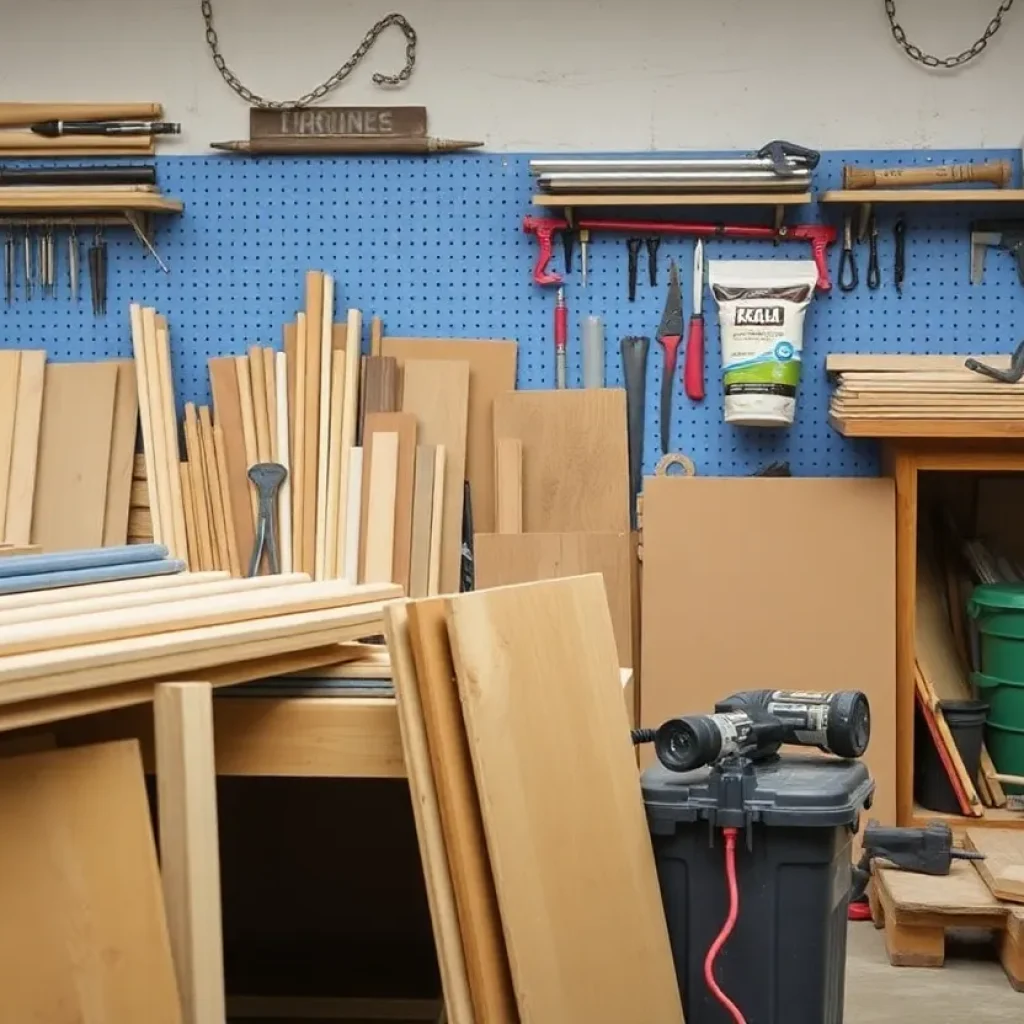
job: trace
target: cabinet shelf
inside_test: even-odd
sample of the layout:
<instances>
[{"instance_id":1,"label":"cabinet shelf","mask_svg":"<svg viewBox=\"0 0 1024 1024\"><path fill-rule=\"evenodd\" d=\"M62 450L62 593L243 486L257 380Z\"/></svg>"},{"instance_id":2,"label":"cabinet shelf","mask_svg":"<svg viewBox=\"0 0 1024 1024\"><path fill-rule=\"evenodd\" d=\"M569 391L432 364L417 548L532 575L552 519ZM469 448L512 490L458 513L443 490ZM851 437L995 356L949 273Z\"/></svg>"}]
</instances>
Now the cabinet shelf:
<instances>
[{"instance_id":1,"label":"cabinet shelf","mask_svg":"<svg viewBox=\"0 0 1024 1024\"><path fill-rule=\"evenodd\" d=\"M938 189L875 189L826 191L819 196L819 202L825 204L931 203L1024 203L1024 189L958 189L954 188Z\"/></svg>"},{"instance_id":2,"label":"cabinet shelf","mask_svg":"<svg viewBox=\"0 0 1024 1024\"><path fill-rule=\"evenodd\" d=\"M35 189L27 188L0 188L0 214L64 214L69 215L94 212L129 212L145 214L180 213L184 207L183 201L152 192L105 189L90 190L86 187L66 190Z\"/></svg>"},{"instance_id":3,"label":"cabinet shelf","mask_svg":"<svg viewBox=\"0 0 1024 1024\"><path fill-rule=\"evenodd\" d=\"M561 194L546 193L534 195L533 205L545 207L626 206L666 207L673 206L753 206L772 207L805 205L814 201L810 193L721 193L641 194Z\"/></svg>"}]
</instances>

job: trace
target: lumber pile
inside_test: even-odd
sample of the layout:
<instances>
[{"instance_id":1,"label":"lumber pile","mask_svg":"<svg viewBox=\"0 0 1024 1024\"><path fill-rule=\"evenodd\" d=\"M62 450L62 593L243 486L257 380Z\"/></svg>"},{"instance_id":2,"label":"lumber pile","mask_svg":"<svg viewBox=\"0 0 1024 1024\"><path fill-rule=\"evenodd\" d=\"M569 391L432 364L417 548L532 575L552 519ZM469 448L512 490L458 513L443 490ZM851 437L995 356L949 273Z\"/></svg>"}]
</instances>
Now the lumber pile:
<instances>
[{"instance_id":1,"label":"lumber pile","mask_svg":"<svg viewBox=\"0 0 1024 1024\"><path fill-rule=\"evenodd\" d=\"M126 544L137 404L132 360L47 364L44 351L24 350L0 352L0 542L20 550L34 545L45 553Z\"/></svg>"},{"instance_id":2,"label":"lumber pile","mask_svg":"<svg viewBox=\"0 0 1024 1024\"><path fill-rule=\"evenodd\" d=\"M679 1024L682 1010L649 841L610 614L601 577L594 575L425 600L394 602L385 608L385 630L393 666L400 727L449 1022L585 1021L613 1024L626 1020ZM588 871L579 872L580 850L587 850Z\"/></svg>"}]
</instances>

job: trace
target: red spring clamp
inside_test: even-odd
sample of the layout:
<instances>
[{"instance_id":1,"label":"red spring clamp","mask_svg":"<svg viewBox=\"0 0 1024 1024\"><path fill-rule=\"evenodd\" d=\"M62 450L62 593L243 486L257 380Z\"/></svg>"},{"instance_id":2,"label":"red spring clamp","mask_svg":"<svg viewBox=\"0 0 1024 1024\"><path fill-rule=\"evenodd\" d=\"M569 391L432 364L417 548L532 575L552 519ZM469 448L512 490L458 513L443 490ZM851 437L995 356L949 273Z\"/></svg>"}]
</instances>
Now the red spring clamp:
<instances>
[{"instance_id":1,"label":"red spring clamp","mask_svg":"<svg viewBox=\"0 0 1024 1024\"><path fill-rule=\"evenodd\" d=\"M563 281L562 275L547 270L553 253L553 235L568 227L567 221L555 218L540 218L526 215L523 221L523 232L536 235L539 247L539 252L534 268L534 283L541 285L556 285Z\"/></svg>"}]
</instances>

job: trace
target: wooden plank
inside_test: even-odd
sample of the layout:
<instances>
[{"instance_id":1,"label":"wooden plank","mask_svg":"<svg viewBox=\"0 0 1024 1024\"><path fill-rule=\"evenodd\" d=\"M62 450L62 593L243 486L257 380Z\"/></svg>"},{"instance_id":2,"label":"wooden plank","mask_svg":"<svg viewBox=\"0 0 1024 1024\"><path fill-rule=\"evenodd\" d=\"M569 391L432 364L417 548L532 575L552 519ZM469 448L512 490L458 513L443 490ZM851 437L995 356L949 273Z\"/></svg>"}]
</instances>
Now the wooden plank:
<instances>
[{"instance_id":1,"label":"wooden plank","mask_svg":"<svg viewBox=\"0 0 1024 1024\"><path fill-rule=\"evenodd\" d=\"M403 411L414 414L419 422L419 438L422 443L445 447L446 473L435 477L443 481L443 504L441 525L440 578L439 585L443 591L453 593L459 590L461 572L463 497L466 457L466 439L469 392L469 363L464 361L422 360L406 360L403 374Z\"/></svg>"},{"instance_id":2,"label":"wooden plank","mask_svg":"<svg viewBox=\"0 0 1024 1024\"><path fill-rule=\"evenodd\" d=\"M897 919L901 921L911 921L917 914L952 918L967 917L991 920L998 926L1005 918L1007 911L993 896L971 862L959 860L952 863L947 876L933 876L887 868L877 868L875 874L879 881L882 894L886 895Z\"/></svg>"},{"instance_id":3,"label":"wooden plank","mask_svg":"<svg viewBox=\"0 0 1024 1024\"><path fill-rule=\"evenodd\" d=\"M160 392L165 425L164 438L167 448L168 470L170 482L171 521L173 525L174 546L169 546L172 555L179 553L183 555L185 547L184 507L179 478L175 473L180 457L180 451L169 337L167 322L162 316L156 316L155 349L160 378Z\"/></svg>"},{"instance_id":4,"label":"wooden plank","mask_svg":"<svg viewBox=\"0 0 1024 1024\"><path fill-rule=\"evenodd\" d=\"M170 683L157 686L154 703L155 738L161 873L169 933L184 1024L221 1024L226 1016L223 958L220 876L212 698L212 688L207 683Z\"/></svg>"},{"instance_id":5,"label":"wooden plank","mask_svg":"<svg viewBox=\"0 0 1024 1024\"><path fill-rule=\"evenodd\" d=\"M196 530L195 534L197 543L198 568L203 571L208 571L222 567L214 563L214 550L211 533L207 487L203 471L204 456L199 436L199 426L197 410L193 403L185 403L185 429L186 449L188 461L189 486Z\"/></svg>"},{"instance_id":6,"label":"wooden plank","mask_svg":"<svg viewBox=\"0 0 1024 1024\"><path fill-rule=\"evenodd\" d=\"M1009 830L972 828L965 832L965 847L985 855L984 860L974 862L974 866L993 896L1000 900L1024 904L1024 833Z\"/></svg>"},{"instance_id":7,"label":"wooden plank","mask_svg":"<svg viewBox=\"0 0 1024 1024\"><path fill-rule=\"evenodd\" d=\"M318 435L317 485L315 561L315 579L334 577L333 566L330 573L327 569L328 528L327 511L329 502L328 485L328 469L330 458L330 423L332 407L333 346L332 342L333 324L334 282L330 275L322 274L323 288L321 319L321 333L318 410L319 414Z\"/></svg>"},{"instance_id":8,"label":"wooden plank","mask_svg":"<svg viewBox=\"0 0 1024 1024\"><path fill-rule=\"evenodd\" d=\"M323 304L323 274L317 271L309 271L306 275L306 322L305 345L306 352L304 385L305 395L304 417L302 562L301 569L314 574L316 566L316 535L319 415Z\"/></svg>"},{"instance_id":9,"label":"wooden plank","mask_svg":"<svg viewBox=\"0 0 1024 1024\"><path fill-rule=\"evenodd\" d=\"M164 462L159 440L162 436L163 421L159 414L158 373L154 382L147 318L139 305L133 303L130 307L132 341L140 405L140 420L146 468L146 481L149 500L148 504L152 520L153 538L158 543L164 543L168 531L173 529L172 525L163 521L165 499L161 491L169 485L165 477Z\"/></svg>"},{"instance_id":10,"label":"wooden plank","mask_svg":"<svg viewBox=\"0 0 1024 1024\"><path fill-rule=\"evenodd\" d=\"M517 1000L524 1021L584 1021L613 1024L628 1020L679 1024L683 1015L629 732L614 637L602 580L596 575L448 597L448 631ZM588 870L580 872L579 850L588 850Z\"/></svg>"},{"instance_id":11,"label":"wooden plank","mask_svg":"<svg viewBox=\"0 0 1024 1024\"><path fill-rule=\"evenodd\" d=\"M392 578L395 524L395 503L397 482L399 435L393 432L380 432L375 435L369 471L369 494L368 515L365 526L366 533L365 582L390 582Z\"/></svg>"},{"instance_id":12,"label":"wooden plank","mask_svg":"<svg viewBox=\"0 0 1024 1024\"><path fill-rule=\"evenodd\" d=\"M382 347L383 325L380 317L373 317L371 321L371 333L370 356L380 356L382 353Z\"/></svg>"},{"instance_id":13,"label":"wooden plank","mask_svg":"<svg viewBox=\"0 0 1024 1024\"><path fill-rule=\"evenodd\" d=\"M394 356L371 356L364 360L364 374L363 399L361 403L360 420L358 435L361 443L365 448L366 420L371 414L396 412L399 407L399 386L398 363Z\"/></svg>"},{"instance_id":14,"label":"wooden plank","mask_svg":"<svg viewBox=\"0 0 1024 1024\"><path fill-rule=\"evenodd\" d=\"M306 314L300 312L297 317L296 333L295 382L291 385L294 395L293 411L292 486L293 568L311 573L315 566L306 563L305 556L306 547L304 538L306 517L305 503L307 447L306 428L307 329Z\"/></svg>"},{"instance_id":15,"label":"wooden plank","mask_svg":"<svg viewBox=\"0 0 1024 1024\"><path fill-rule=\"evenodd\" d=\"M169 588L173 588L226 579L226 573L186 573L120 580L42 591L0 595L0 614L17 609L42 606L50 607L62 603L129 593L144 593Z\"/></svg>"},{"instance_id":16,"label":"wooden plank","mask_svg":"<svg viewBox=\"0 0 1024 1024\"><path fill-rule=\"evenodd\" d=\"M142 307L143 344L146 351L145 364L147 376L147 385L153 422L154 460L150 469L157 481L157 495L159 502L159 523L162 535L161 542L166 544L168 551L178 555L177 536L173 509L172 482L178 471L178 459L171 459L170 454L172 438L168 423L162 386L161 365L155 310L149 307Z\"/></svg>"},{"instance_id":17,"label":"wooden plank","mask_svg":"<svg viewBox=\"0 0 1024 1024\"><path fill-rule=\"evenodd\" d=\"M408 594L411 551L412 504L418 424L416 416L410 413L376 412L367 416L363 434L364 456L362 490L361 533L365 538L369 521L370 473L373 460L374 438L379 433L396 433L398 438L398 472L395 501L394 546L392 559L393 581L401 585ZM365 570L365 544L360 571Z\"/></svg>"},{"instance_id":18,"label":"wooden plank","mask_svg":"<svg viewBox=\"0 0 1024 1024\"><path fill-rule=\"evenodd\" d=\"M358 527L349 525L351 504L352 486L350 481L352 452L356 442L359 401L359 371L361 351L362 321L361 311L349 308L345 333L346 338L345 389L342 411L341 456L339 486L339 495L345 499L339 502L339 517L338 526L339 538L345 537L345 545L339 544L339 561L335 568L336 576L354 581L358 578L358 536L355 551L351 550L348 540L353 531L358 532Z\"/></svg>"},{"instance_id":19,"label":"wooden plank","mask_svg":"<svg viewBox=\"0 0 1024 1024\"><path fill-rule=\"evenodd\" d=\"M234 564L240 568L247 560L252 549L254 534L254 524L249 495L249 483L246 474L248 468L244 446L242 416L234 357L211 358L208 362L215 421L215 445L219 448L218 457L222 459L221 472L227 495L226 510L230 517L234 533Z\"/></svg>"},{"instance_id":20,"label":"wooden plank","mask_svg":"<svg viewBox=\"0 0 1024 1024\"><path fill-rule=\"evenodd\" d=\"M295 391L296 375L297 343L297 323L288 323L283 326L283 340L282 345L285 355L287 383L287 404L289 420L288 432L289 436L289 464L294 466L294 448L296 432L295 414L296 408L296 395Z\"/></svg>"},{"instance_id":21,"label":"wooden plank","mask_svg":"<svg viewBox=\"0 0 1024 1024\"><path fill-rule=\"evenodd\" d=\"M200 436L213 523L217 555L217 568L234 570L231 561L232 546L228 532L228 519L224 503L224 491L220 477L220 470L217 457L212 420L209 407L203 406L199 408L200 426Z\"/></svg>"},{"instance_id":22,"label":"wooden plank","mask_svg":"<svg viewBox=\"0 0 1024 1024\"><path fill-rule=\"evenodd\" d=\"M411 678L398 671L393 672L399 703L413 687L420 705L433 777L463 943L470 991L477 1021L514 1024L519 1020L477 791L448 638L445 600L440 598L407 604L408 630L415 666Z\"/></svg>"},{"instance_id":23,"label":"wooden plank","mask_svg":"<svg viewBox=\"0 0 1024 1024\"><path fill-rule=\"evenodd\" d=\"M246 472L246 491L254 524L258 517L258 500L256 490L247 476L248 469L259 461L259 445L256 430L255 407L253 401L249 359L245 356L239 356L234 358L241 415L242 440L244 444Z\"/></svg>"},{"instance_id":24,"label":"wooden plank","mask_svg":"<svg viewBox=\"0 0 1024 1024\"><path fill-rule=\"evenodd\" d=\"M872 739L864 760L877 786L872 814L884 824L895 824L896 745L895 620L895 500L891 479L687 478L653 477L644 481L641 689L641 726L654 727L686 710L710 709L724 696L749 687L754 677L766 688L814 690L827 675L829 689L864 690L872 708ZM791 625L800 621L801 657L791 657ZM680 623L700 622L701 630L680 636ZM785 544L764 544L766 536L792 538ZM749 529L751 509L757 509L757 530ZM728 615L709 615L708 608L728 609Z\"/></svg>"},{"instance_id":25,"label":"wooden plank","mask_svg":"<svg viewBox=\"0 0 1024 1024\"><path fill-rule=\"evenodd\" d=\"M288 472L278 491L278 507L279 547L282 571L288 572L292 571L293 538L292 533L291 461L290 456L287 357L286 353L277 353L275 359L275 378L277 453L278 461Z\"/></svg>"},{"instance_id":26,"label":"wooden plank","mask_svg":"<svg viewBox=\"0 0 1024 1024\"><path fill-rule=\"evenodd\" d=\"M417 445L416 452L412 509L412 520L410 558L409 597L422 598L427 597L430 559L431 519L433 510L435 453L432 445Z\"/></svg>"},{"instance_id":27,"label":"wooden plank","mask_svg":"<svg viewBox=\"0 0 1024 1024\"><path fill-rule=\"evenodd\" d=\"M345 516L346 532L344 544L344 563L346 567L346 579L351 583L358 579L359 552L361 543L361 524L359 511L361 506L362 480L362 471L364 459L364 453L362 447L351 447L349 455L349 467L348 490L345 501L346 512ZM342 549L339 538L339 557Z\"/></svg>"},{"instance_id":28,"label":"wooden plank","mask_svg":"<svg viewBox=\"0 0 1024 1024\"><path fill-rule=\"evenodd\" d=\"M871 354L829 353L826 357L826 371L830 373L843 373L855 371L888 372L900 372L920 370L963 370L965 360L970 357L999 369L1009 369L1010 357L1007 353L973 356L969 353L961 355L915 355L899 353Z\"/></svg>"},{"instance_id":29,"label":"wooden plank","mask_svg":"<svg viewBox=\"0 0 1024 1024\"><path fill-rule=\"evenodd\" d=\"M193 571L200 571L202 567L202 560L198 532L198 525L195 504L195 497L192 491L192 478L188 462L182 462L179 467L180 480L186 524L186 562L189 569Z\"/></svg>"},{"instance_id":30,"label":"wooden plank","mask_svg":"<svg viewBox=\"0 0 1024 1024\"><path fill-rule=\"evenodd\" d=\"M233 576L242 576L236 530L235 519L232 513L228 465L226 457L226 443L222 428L216 424L212 429L214 450L220 493L220 500L223 511L223 522L227 547L228 567ZM282 555L282 566L284 569L284 561Z\"/></svg>"},{"instance_id":31,"label":"wooden plank","mask_svg":"<svg viewBox=\"0 0 1024 1024\"><path fill-rule=\"evenodd\" d=\"M470 367L470 379L467 432L466 475L470 485L475 530L488 533L495 531L494 460L494 400L499 395L515 389L518 345L515 341L501 340L441 339L386 337L381 344L381 351L398 359L400 371L408 359L466 360Z\"/></svg>"},{"instance_id":32,"label":"wooden plank","mask_svg":"<svg viewBox=\"0 0 1024 1024\"><path fill-rule=\"evenodd\" d=\"M499 534L519 534L523 533L522 474L522 444L517 438L503 438L496 441L495 464L495 485L496 523L495 532Z\"/></svg>"},{"instance_id":33,"label":"wooden plank","mask_svg":"<svg viewBox=\"0 0 1024 1024\"><path fill-rule=\"evenodd\" d=\"M338 578L337 567L339 563L339 544L344 545L344 538L339 532L342 500L347 501L347 495L341 495L341 474L342 452L341 445L342 419L344 396L345 354L325 346L324 350L331 359L331 374L329 420L327 443L328 453L328 463L326 489L324 574L330 578Z\"/></svg>"},{"instance_id":34,"label":"wooden plank","mask_svg":"<svg viewBox=\"0 0 1024 1024\"><path fill-rule=\"evenodd\" d=\"M432 776L426 734L416 685L406 685L395 691L404 759L408 776L415 822L447 1015L448 1024L474 1024L473 1006L470 994L462 937L460 933L454 894L442 830L437 794ZM384 629L396 676L408 681L414 678L415 670L409 637L405 602L394 602L385 609Z\"/></svg>"},{"instance_id":35,"label":"wooden plank","mask_svg":"<svg viewBox=\"0 0 1024 1024\"><path fill-rule=\"evenodd\" d=\"M32 754L0 761L0 819L6 840L0 846L0 895L5 911L0 920L0 982L5 1017L11 1021L145 1021L151 1024L182 1024L141 761L135 741Z\"/></svg>"},{"instance_id":36,"label":"wooden plank","mask_svg":"<svg viewBox=\"0 0 1024 1024\"><path fill-rule=\"evenodd\" d=\"M107 489L103 542L103 546L119 546L127 543L129 509L139 417L138 393L134 367L131 360L117 360L118 366Z\"/></svg>"},{"instance_id":37,"label":"wooden plank","mask_svg":"<svg viewBox=\"0 0 1024 1024\"><path fill-rule=\"evenodd\" d=\"M16 414L4 537L12 543L23 545L29 543L36 476L46 357L45 351L26 350L21 352Z\"/></svg>"},{"instance_id":38,"label":"wooden plank","mask_svg":"<svg viewBox=\"0 0 1024 1024\"><path fill-rule=\"evenodd\" d=\"M445 487L447 468L446 450L444 445L434 445L433 497L430 522L430 534L428 552L427 592L430 597L441 593L441 572L442 528L445 504Z\"/></svg>"},{"instance_id":39,"label":"wooden plank","mask_svg":"<svg viewBox=\"0 0 1024 1024\"><path fill-rule=\"evenodd\" d=\"M630 527L625 391L609 389L513 392L498 396L494 405L495 439L514 438L522 442L523 482L523 529L527 532L627 532Z\"/></svg>"},{"instance_id":40,"label":"wooden plank","mask_svg":"<svg viewBox=\"0 0 1024 1024\"><path fill-rule=\"evenodd\" d=\"M11 474L20 372L21 355L20 351L0 351L0 540L6 539L6 520Z\"/></svg>"},{"instance_id":41,"label":"wooden plank","mask_svg":"<svg viewBox=\"0 0 1024 1024\"><path fill-rule=\"evenodd\" d=\"M280 455L276 421L277 411L276 352L267 346L263 349L264 367L264 375L266 390L266 402L271 450L271 461L282 464Z\"/></svg>"},{"instance_id":42,"label":"wooden plank","mask_svg":"<svg viewBox=\"0 0 1024 1024\"><path fill-rule=\"evenodd\" d=\"M46 367L36 484L34 495L31 540L48 552L98 547L102 546L117 372L117 364L113 362L50 364Z\"/></svg>"},{"instance_id":43,"label":"wooden plank","mask_svg":"<svg viewBox=\"0 0 1024 1024\"><path fill-rule=\"evenodd\" d=\"M629 533L615 534L476 534L474 540L476 590L597 573L603 576L614 631L620 667L632 667L633 658L632 543Z\"/></svg>"},{"instance_id":44,"label":"wooden plank","mask_svg":"<svg viewBox=\"0 0 1024 1024\"><path fill-rule=\"evenodd\" d=\"M253 346L248 349L248 377L253 414L256 443L256 462L271 462L271 432L267 413L265 364L262 347ZM243 397L243 410L245 406Z\"/></svg>"}]
</instances>

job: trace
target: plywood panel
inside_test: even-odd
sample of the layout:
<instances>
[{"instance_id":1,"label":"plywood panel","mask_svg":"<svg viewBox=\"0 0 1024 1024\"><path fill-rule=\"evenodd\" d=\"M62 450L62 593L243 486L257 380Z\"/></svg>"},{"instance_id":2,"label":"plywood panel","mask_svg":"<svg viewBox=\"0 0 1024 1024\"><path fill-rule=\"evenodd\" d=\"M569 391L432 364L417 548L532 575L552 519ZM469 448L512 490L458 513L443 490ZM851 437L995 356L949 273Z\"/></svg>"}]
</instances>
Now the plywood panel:
<instances>
[{"instance_id":1,"label":"plywood panel","mask_svg":"<svg viewBox=\"0 0 1024 1024\"><path fill-rule=\"evenodd\" d=\"M223 438L223 455L225 463L229 504L227 511L233 521L236 549L235 557L237 565L247 564L253 546L254 526L249 494L248 468L243 435L242 415L234 357L227 356L209 359L209 371L216 427Z\"/></svg>"},{"instance_id":2,"label":"plywood panel","mask_svg":"<svg viewBox=\"0 0 1024 1024\"><path fill-rule=\"evenodd\" d=\"M626 1021L679 1024L683 1016L629 731L615 644L602 580L595 575L449 597L448 628L467 733L518 1004L524 1024L569 1021L616 1024Z\"/></svg>"},{"instance_id":3,"label":"plywood panel","mask_svg":"<svg viewBox=\"0 0 1024 1024\"><path fill-rule=\"evenodd\" d=\"M102 547L118 365L110 362L49 364L46 368L31 538L46 551Z\"/></svg>"},{"instance_id":4,"label":"plywood panel","mask_svg":"<svg viewBox=\"0 0 1024 1024\"><path fill-rule=\"evenodd\" d=\"M5 1020L57 1023L145 1021L149 1024L182 1024L138 743L129 741L28 755L0 762L0 827L5 838L0 851L0 989Z\"/></svg>"},{"instance_id":5,"label":"plywood panel","mask_svg":"<svg viewBox=\"0 0 1024 1024\"><path fill-rule=\"evenodd\" d=\"M393 565L395 514L395 502L398 468L398 434L393 432L383 432L375 434L369 476L364 577L364 582L387 582L391 580Z\"/></svg>"},{"instance_id":6,"label":"plywood panel","mask_svg":"<svg viewBox=\"0 0 1024 1024\"><path fill-rule=\"evenodd\" d=\"M137 382L132 360L117 360L117 375L104 524L103 546L118 546L127 544L128 522L139 413Z\"/></svg>"},{"instance_id":7,"label":"plywood panel","mask_svg":"<svg viewBox=\"0 0 1024 1024\"><path fill-rule=\"evenodd\" d=\"M1017 830L971 828L966 833L966 847L985 855L985 859L973 864L995 898L1024 904L1024 833Z\"/></svg>"},{"instance_id":8,"label":"plywood panel","mask_svg":"<svg viewBox=\"0 0 1024 1024\"><path fill-rule=\"evenodd\" d=\"M510 392L495 400L495 441L509 437L522 442L523 531L529 532L625 532L629 530L629 489L625 391L608 389Z\"/></svg>"},{"instance_id":9,"label":"plywood panel","mask_svg":"<svg viewBox=\"0 0 1024 1024\"><path fill-rule=\"evenodd\" d=\"M21 351L17 398L17 404L4 537L9 542L23 545L29 543L37 466L39 433L41 420L46 355L44 351Z\"/></svg>"},{"instance_id":10,"label":"plywood panel","mask_svg":"<svg viewBox=\"0 0 1024 1024\"><path fill-rule=\"evenodd\" d=\"M499 534L522 534L522 444L517 438L502 438L495 443L495 487L496 521L495 532Z\"/></svg>"},{"instance_id":11,"label":"plywood panel","mask_svg":"<svg viewBox=\"0 0 1024 1024\"><path fill-rule=\"evenodd\" d=\"M862 689L872 706L872 738L865 760L877 785L872 815L891 825L895 815L895 501L890 479L657 478L644 480L641 725L655 727L674 715L712 711L715 701L743 688Z\"/></svg>"},{"instance_id":12,"label":"plywood panel","mask_svg":"<svg viewBox=\"0 0 1024 1024\"><path fill-rule=\"evenodd\" d=\"M446 463L444 475L443 504L441 524L440 587L443 592L458 592L460 579L462 519L466 456L466 441L469 389L469 363L464 361L445 361L407 360L403 375L403 411L415 414L419 423L419 439L421 443L444 447Z\"/></svg>"},{"instance_id":13,"label":"plywood panel","mask_svg":"<svg viewBox=\"0 0 1024 1024\"><path fill-rule=\"evenodd\" d=\"M397 358L401 368L408 359L466 360L470 365L470 375L467 438L466 473L470 486L475 528L482 532L493 532L495 528L493 407L496 396L515 389L518 345L515 341L386 337L382 341L382 353Z\"/></svg>"},{"instance_id":14,"label":"plywood panel","mask_svg":"<svg viewBox=\"0 0 1024 1024\"><path fill-rule=\"evenodd\" d=\"M630 534L578 534L537 533L533 534L476 534L474 545L476 588L482 589L600 572L604 579L616 642L620 667L633 666L632 545Z\"/></svg>"}]
</instances>

